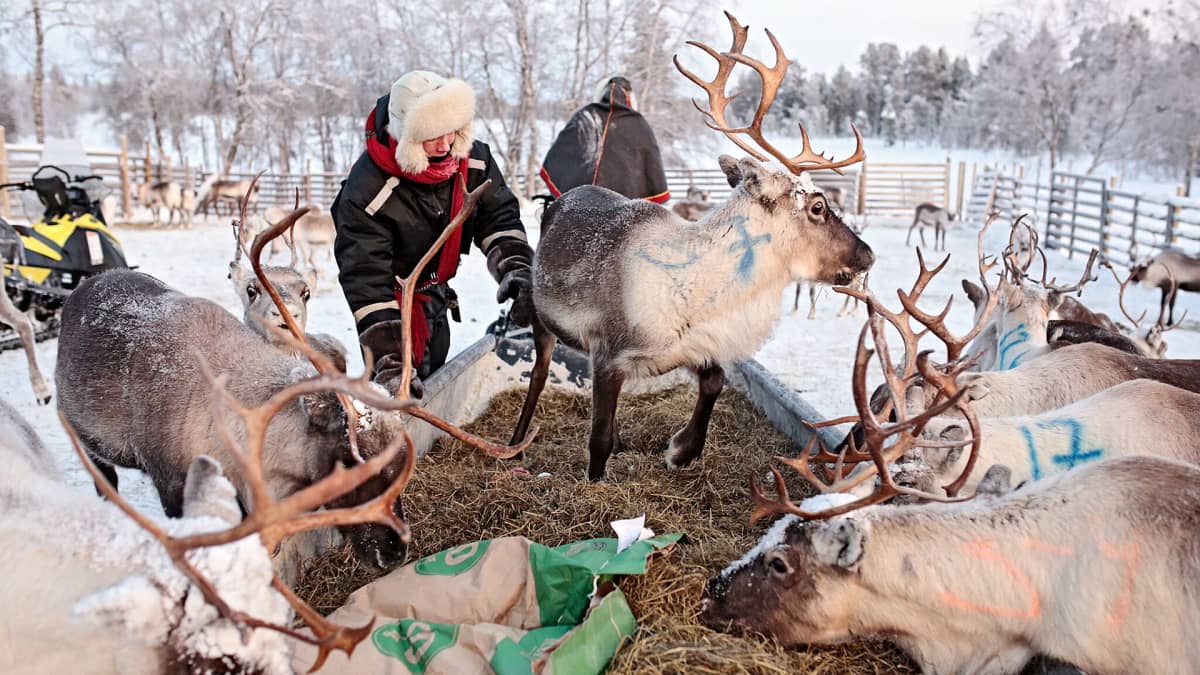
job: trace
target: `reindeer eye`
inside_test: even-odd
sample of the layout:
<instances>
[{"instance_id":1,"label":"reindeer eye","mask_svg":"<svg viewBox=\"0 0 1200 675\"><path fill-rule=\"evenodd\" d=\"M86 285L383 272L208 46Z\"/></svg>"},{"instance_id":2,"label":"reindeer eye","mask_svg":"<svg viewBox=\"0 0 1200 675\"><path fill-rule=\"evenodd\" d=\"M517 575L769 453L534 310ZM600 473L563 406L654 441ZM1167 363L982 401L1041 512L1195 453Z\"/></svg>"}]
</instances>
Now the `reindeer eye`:
<instances>
[{"instance_id":1,"label":"reindeer eye","mask_svg":"<svg viewBox=\"0 0 1200 675\"><path fill-rule=\"evenodd\" d=\"M248 298L252 301L256 299L259 292L256 286L252 285L248 285L246 288L246 293Z\"/></svg>"},{"instance_id":2,"label":"reindeer eye","mask_svg":"<svg viewBox=\"0 0 1200 675\"><path fill-rule=\"evenodd\" d=\"M822 216L825 212L825 203L821 200L816 200L810 208L810 211L813 216Z\"/></svg>"},{"instance_id":3,"label":"reindeer eye","mask_svg":"<svg viewBox=\"0 0 1200 675\"><path fill-rule=\"evenodd\" d=\"M311 294L309 288L305 287L300 294L302 301L307 302L310 298Z\"/></svg>"}]
</instances>

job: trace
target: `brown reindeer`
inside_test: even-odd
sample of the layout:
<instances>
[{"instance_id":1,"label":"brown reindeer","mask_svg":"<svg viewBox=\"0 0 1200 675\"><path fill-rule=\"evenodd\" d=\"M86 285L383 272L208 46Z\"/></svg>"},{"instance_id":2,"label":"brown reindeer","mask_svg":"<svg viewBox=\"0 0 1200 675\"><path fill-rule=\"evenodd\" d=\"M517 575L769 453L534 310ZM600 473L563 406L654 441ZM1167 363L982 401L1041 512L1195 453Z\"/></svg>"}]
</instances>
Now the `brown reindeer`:
<instances>
[{"instance_id":1,"label":"brown reindeer","mask_svg":"<svg viewBox=\"0 0 1200 675\"><path fill-rule=\"evenodd\" d=\"M955 214L948 211L945 208L927 202L916 205L913 222L910 226L906 238L906 246L911 244L911 234L916 228L920 238L921 246L925 246L924 229L927 225L934 227L935 239L934 251L945 250L945 232L955 220Z\"/></svg>"},{"instance_id":2,"label":"brown reindeer","mask_svg":"<svg viewBox=\"0 0 1200 675\"><path fill-rule=\"evenodd\" d=\"M185 188L175 181L160 181L144 184L139 187L139 201L151 210L154 226L160 225L161 208L165 207L168 211L168 226L173 225L176 212L180 217L180 222L186 227L191 227L195 204L195 194L191 188Z\"/></svg>"},{"instance_id":3,"label":"brown reindeer","mask_svg":"<svg viewBox=\"0 0 1200 675\"><path fill-rule=\"evenodd\" d=\"M1174 325L1174 307L1177 294L1179 290L1194 292L1200 292L1200 258L1194 257L1174 249L1168 249L1148 260L1133 266L1132 279L1139 282L1146 288L1158 288L1162 291L1160 315L1166 310L1168 324Z\"/></svg>"},{"instance_id":4,"label":"brown reindeer","mask_svg":"<svg viewBox=\"0 0 1200 675\"><path fill-rule=\"evenodd\" d=\"M231 179L219 179L215 173L202 183L196 198L196 211L202 211L206 217L211 206L220 216L220 204L225 203L230 205L230 214L234 213L238 206L244 202L256 203L260 187L256 180L246 179L235 180Z\"/></svg>"},{"instance_id":5,"label":"brown reindeer","mask_svg":"<svg viewBox=\"0 0 1200 675\"><path fill-rule=\"evenodd\" d=\"M720 68L715 80L707 82L678 66L682 73L709 93L708 121L755 158L721 157L719 162L733 190L727 201L693 224L656 205L627 199L603 188L584 186L566 193L547 208L533 265L534 335L537 355L527 397L513 437L523 437L546 379L552 350L557 339L589 354L594 378L588 477L602 479L608 457L618 443L614 417L619 394L626 378L660 374L682 367L698 373L700 393L690 422L671 439L666 455L668 466L683 467L701 455L713 406L725 383L722 364L751 356L766 340L779 314L781 294L788 283L801 278L844 285L873 265L874 253L838 217L806 171L843 167L863 160L861 135L855 130L857 149L849 159L833 162L812 151L802 126L803 152L791 158L771 145L762 135L762 123L790 63L770 32L777 63L771 68L742 54L748 30L727 13L734 34L733 47L727 54L693 42L718 60ZM752 124L736 129L725 121L726 83L736 63L750 65L762 80L762 95ZM782 172L763 164L769 155L784 165ZM742 139L750 137L761 149Z\"/></svg>"},{"instance_id":6,"label":"brown reindeer","mask_svg":"<svg viewBox=\"0 0 1200 675\"><path fill-rule=\"evenodd\" d=\"M710 200L709 192L694 185L689 185L686 195L686 199L678 201L672 205L672 211L677 215L686 220L695 221L699 220L715 206Z\"/></svg>"},{"instance_id":7,"label":"brown reindeer","mask_svg":"<svg viewBox=\"0 0 1200 675\"><path fill-rule=\"evenodd\" d=\"M152 277L132 271L115 271L89 278L74 291L64 307L56 382L61 393L59 405L109 485L117 486L116 466L141 469L151 475L167 516L180 514L187 465L200 452L212 453L227 466L237 466L235 454L222 449L222 439L253 436L255 428L248 422L240 429L229 429L210 412L226 398L248 408L259 406L272 421L257 451L263 455L264 480L273 495L284 497L305 489L341 465L357 465L362 457L376 457L403 432L403 419L376 411L399 410L450 431L449 425L406 401L394 402L369 385L337 390L370 406L362 418L348 399L301 385L317 371L329 377L340 375L333 364L308 345L290 313L280 312L299 349L312 361L312 365L281 352L213 302L181 294ZM361 524L346 531L363 562L387 568L403 560L406 548L391 528ZM301 215L299 211L256 239L250 257L261 287L281 309L285 305L257 261L265 244ZM403 467L390 464L344 499L357 504L379 495ZM472 193L437 245L471 213L482 187ZM253 507L247 476L238 472L230 476L247 508ZM214 391L204 374L228 377L225 397ZM495 453L507 457L519 451L487 446ZM431 251L416 269L421 270L433 255Z\"/></svg>"}]
</instances>

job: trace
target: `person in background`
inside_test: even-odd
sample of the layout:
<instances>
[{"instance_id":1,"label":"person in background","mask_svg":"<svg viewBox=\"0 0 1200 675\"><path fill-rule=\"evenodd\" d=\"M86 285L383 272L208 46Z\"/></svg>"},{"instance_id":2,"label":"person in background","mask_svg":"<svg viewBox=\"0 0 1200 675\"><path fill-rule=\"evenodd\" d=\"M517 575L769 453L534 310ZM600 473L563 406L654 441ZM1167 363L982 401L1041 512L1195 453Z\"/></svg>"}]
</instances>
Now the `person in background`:
<instances>
[{"instance_id":1,"label":"person in background","mask_svg":"<svg viewBox=\"0 0 1200 675\"><path fill-rule=\"evenodd\" d=\"M556 138L545 157L540 174L554 198L579 185L595 185L607 188L632 199L644 199L661 204L669 200L670 195L658 145L651 127L638 111L632 85L626 78L618 76L609 79L602 85L595 101L577 110Z\"/></svg>"}]
</instances>

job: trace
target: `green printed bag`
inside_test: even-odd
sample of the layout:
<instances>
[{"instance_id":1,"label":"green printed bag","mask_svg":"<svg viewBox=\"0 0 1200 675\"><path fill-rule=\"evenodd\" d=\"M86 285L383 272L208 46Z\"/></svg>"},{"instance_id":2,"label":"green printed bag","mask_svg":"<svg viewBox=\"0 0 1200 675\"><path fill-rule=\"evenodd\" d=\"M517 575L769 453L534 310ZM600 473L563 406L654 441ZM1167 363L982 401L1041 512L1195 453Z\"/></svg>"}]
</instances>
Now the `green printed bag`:
<instances>
[{"instance_id":1,"label":"green printed bag","mask_svg":"<svg viewBox=\"0 0 1200 675\"><path fill-rule=\"evenodd\" d=\"M616 539L593 539L551 548L517 537L481 541L453 548L416 561L356 591L329 619L344 625L359 626L377 618L369 642L361 644L350 658L340 653L332 655L321 671L354 675L400 675L494 673L501 675L530 675L540 673L583 675L602 672L623 639L637 629L635 620L620 589L606 582L615 576L645 573L650 557L667 552L682 535L672 534L641 541L618 554ZM293 663L299 672L311 666L315 648L299 644Z\"/></svg>"}]
</instances>

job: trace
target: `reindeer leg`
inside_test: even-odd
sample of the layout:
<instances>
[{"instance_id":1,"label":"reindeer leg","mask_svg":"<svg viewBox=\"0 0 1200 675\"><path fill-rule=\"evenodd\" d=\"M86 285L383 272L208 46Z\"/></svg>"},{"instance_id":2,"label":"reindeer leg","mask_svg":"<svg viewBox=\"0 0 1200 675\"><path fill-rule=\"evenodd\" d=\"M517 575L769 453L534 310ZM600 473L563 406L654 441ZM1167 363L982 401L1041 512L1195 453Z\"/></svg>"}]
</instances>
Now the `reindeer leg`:
<instances>
[{"instance_id":1,"label":"reindeer leg","mask_svg":"<svg viewBox=\"0 0 1200 675\"><path fill-rule=\"evenodd\" d=\"M799 304L802 291L802 284L801 280L796 282L794 303L792 313L798 312Z\"/></svg>"},{"instance_id":2,"label":"reindeer leg","mask_svg":"<svg viewBox=\"0 0 1200 675\"><path fill-rule=\"evenodd\" d=\"M536 317L532 323L532 327L535 346L535 361L530 376L529 386L519 419L509 445L518 445L526 436L534 414L539 397L544 388L557 339ZM517 459L523 459L523 453L516 456Z\"/></svg>"},{"instance_id":3,"label":"reindeer leg","mask_svg":"<svg viewBox=\"0 0 1200 675\"><path fill-rule=\"evenodd\" d=\"M714 365L699 369L699 390L697 402L691 418L686 426L672 437L667 452L667 467L672 468L679 468L687 465L700 456L703 450L712 411L716 401L723 388L725 380L723 370L720 366Z\"/></svg>"},{"instance_id":4,"label":"reindeer leg","mask_svg":"<svg viewBox=\"0 0 1200 675\"><path fill-rule=\"evenodd\" d=\"M600 360L593 354L592 360L593 370L593 394L591 431L589 441L589 455L588 474L589 480L596 481L601 480L604 476L606 464L615 444L615 416L620 392L625 378L625 374Z\"/></svg>"},{"instance_id":5,"label":"reindeer leg","mask_svg":"<svg viewBox=\"0 0 1200 675\"><path fill-rule=\"evenodd\" d=\"M24 348L26 355L30 381L36 398L39 404L47 404L51 398L51 391L38 366L36 356L36 342L32 323L27 315L23 313L13 304L4 287L2 279L0 279L0 321L9 325L18 333Z\"/></svg>"},{"instance_id":6,"label":"reindeer leg","mask_svg":"<svg viewBox=\"0 0 1200 675\"><path fill-rule=\"evenodd\" d=\"M114 454L93 438L82 432L77 430L77 434L86 454L112 487L114 491L118 489L118 475L114 466L109 459ZM97 495L103 498L104 494L97 485L96 489Z\"/></svg>"},{"instance_id":7,"label":"reindeer leg","mask_svg":"<svg viewBox=\"0 0 1200 675\"><path fill-rule=\"evenodd\" d=\"M1174 320L1173 315L1174 313L1174 307L1176 302L1178 290L1178 286L1170 286L1169 307L1168 326L1174 326Z\"/></svg>"},{"instance_id":8,"label":"reindeer leg","mask_svg":"<svg viewBox=\"0 0 1200 675\"><path fill-rule=\"evenodd\" d=\"M807 318L808 320L812 320L816 318L816 311L817 289L816 285L810 283L809 290L810 307Z\"/></svg>"},{"instance_id":9,"label":"reindeer leg","mask_svg":"<svg viewBox=\"0 0 1200 675\"><path fill-rule=\"evenodd\" d=\"M906 240L906 246L911 246L911 235L913 231L917 226L917 222L915 221L910 227L907 233Z\"/></svg>"}]
</instances>

